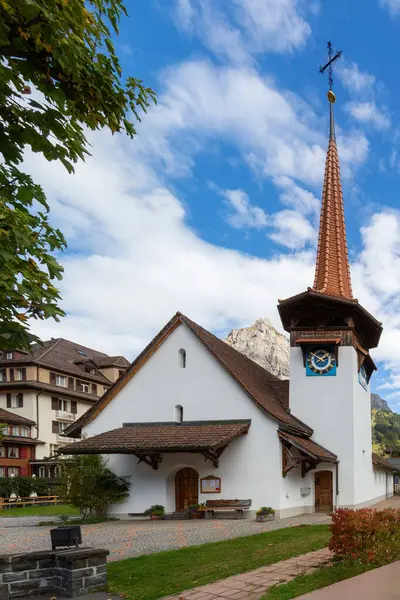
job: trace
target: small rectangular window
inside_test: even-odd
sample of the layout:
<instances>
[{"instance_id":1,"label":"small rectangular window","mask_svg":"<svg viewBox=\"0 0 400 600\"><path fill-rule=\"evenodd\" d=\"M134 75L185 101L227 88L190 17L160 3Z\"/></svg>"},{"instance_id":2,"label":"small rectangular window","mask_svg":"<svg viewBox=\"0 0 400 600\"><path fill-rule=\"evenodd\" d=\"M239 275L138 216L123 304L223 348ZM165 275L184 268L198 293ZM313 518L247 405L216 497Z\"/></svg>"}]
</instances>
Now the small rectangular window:
<instances>
[{"instance_id":1,"label":"small rectangular window","mask_svg":"<svg viewBox=\"0 0 400 600\"><path fill-rule=\"evenodd\" d=\"M3 477L1 478L5 477L5 467L0 467L0 477Z\"/></svg>"},{"instance_id":2,"label":"small rectangular window","mask_svg":"<svg viewBox=\"0 0 400 600\"><path fill-rule=\"evenodd\" d=\"M11 435L14 436L19 436L20 434L19 426L18 425L14 425L12 426Z\"/></svg>"},{"instance_id":3,"label":"small rectangular window","mask_svg":"<svg viewBox=\"0 0 400 600\"><path fill-rule=\"evenodd\" d=\"M7 352L6 355L6 359L8 360L12 360L13 358L13 352Z\"/></svg>"},{"instance_id":4,"label":"small rectangular window","mask_svg":"<svg viewBox=\"0 0 400 600\"><path fill-rule=\"evenodd\" d=\"M18 467L8 467L7 469L7 473L8 477L15 476L19 476L20 472L20 468Z\"/></svg>"},{"instance_id":5,"label":"small rectangular window","mask_svg":"<svg viewBox=\"0 0 400 600\"><path fill-rule=\"evenodd\" d=\"M89 384L82 382L81 387L82 385L82 391L86 393L89 393Z\"/></svg>"},{"instance_id":6,"label":"small rectangular window","mask_svg":"<svg viewBox=\"0 0 400 600\"><path fill-rule=\"evenodd\" d=\"M15 459L19 458L20 454L19 449L18 447L8 447L8 458L15 458Z\"/></svg>"},{"instance_id":7,"label":"small rectangular window","mask_svg":"<svg viewBox=\"0 0 400 600\"><path fill-rule=\"evenodd\" d=\"M4 446L0 446L0 457L5 457L6 455L6 451Z\"/></svg>"},{"instance_id":8,"label":"small rectangular window","mask_svg":"<svg viewBox=\"0 0 400 600\"><path fill-rule=\"evenodd\" d=\"M64 376L56 374L56 385L59 386L63 387L67 387L67 378Z\"/></svg>"}]
</instances>

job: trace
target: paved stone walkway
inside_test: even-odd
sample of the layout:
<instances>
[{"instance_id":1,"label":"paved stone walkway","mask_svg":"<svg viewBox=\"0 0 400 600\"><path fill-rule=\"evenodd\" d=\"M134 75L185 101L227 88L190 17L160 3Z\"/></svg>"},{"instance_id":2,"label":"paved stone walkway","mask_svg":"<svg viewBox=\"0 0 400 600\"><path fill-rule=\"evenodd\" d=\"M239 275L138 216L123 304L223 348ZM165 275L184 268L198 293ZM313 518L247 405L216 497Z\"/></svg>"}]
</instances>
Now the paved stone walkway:
<instances>
[{"instance_id":1,"label":"paved stone walkway","mask_svg":"<svg viewBox=\"0 0 400 600\"><path fill-rule=\"evenodd\" d=\"M197 587L173 596L167 596L168 600L259 600L269 588L277 584L287 582L302 574L309 573L321 566L330 563L332 556L328 548L309 553L248 572L230 577L205 586Z\"/></svg>"},{"instance_id":2,"label":"paved stone walkway","mask_svg":"<svg viewBox=\"0 0 400 600\"><path fill-rule=\"evenodd\" d=\"M112 521L100 524L82 526L83 543L88 546L107 548L110 552L109 560L114 561L129 557L223 540L260 533L273 530L305 524L329 523L331 519L324 514L315 513L266 523L257 523L254 518L242 519L221 519L177 521ZM23 518L0 518L0 529L1 551L5 553L23 552L28 548L39 550L51 549L49 527L38 527L28 526ZM19 519L23 520L25 524L21 527Z\"/></svg>"}]
</instances>

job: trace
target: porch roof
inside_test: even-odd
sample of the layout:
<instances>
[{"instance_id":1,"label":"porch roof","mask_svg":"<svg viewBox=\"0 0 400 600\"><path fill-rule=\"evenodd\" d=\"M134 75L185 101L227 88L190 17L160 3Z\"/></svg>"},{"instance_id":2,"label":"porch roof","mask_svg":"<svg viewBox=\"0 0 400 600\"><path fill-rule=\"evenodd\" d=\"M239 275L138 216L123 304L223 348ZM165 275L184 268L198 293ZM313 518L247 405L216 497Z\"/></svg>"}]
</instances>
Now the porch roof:
<instances>
[{"instance_id":1,"label":"porch roof","mask_svg":"<svg viewBox=\"0 0 400 600\"><path fill-rule=\"evenodd\" d=\"M338 459L336 455L322 446L316 443L315 441L281 431L279 431L278 434L280 438L288 442L310 457L315 461L320 462L337 462Z\"/></svg>"},{"instance_id":2,"label":"porch roof","mask_svg":"<svg viewBox=\"0 0 400 600\"><path fill-rule=\"evenodd\" d=\"M247 433L251 422L250 420L229 420L225 421L189 421L178 424L173 422L161 423L129 423L120 428L103 433L60 448L59 452L66 454L134 454L146 462L143 457L164 453L183 452L194 452L201 453L214 462L230 442L239 436Z\"/></svg>"}]
</instances>

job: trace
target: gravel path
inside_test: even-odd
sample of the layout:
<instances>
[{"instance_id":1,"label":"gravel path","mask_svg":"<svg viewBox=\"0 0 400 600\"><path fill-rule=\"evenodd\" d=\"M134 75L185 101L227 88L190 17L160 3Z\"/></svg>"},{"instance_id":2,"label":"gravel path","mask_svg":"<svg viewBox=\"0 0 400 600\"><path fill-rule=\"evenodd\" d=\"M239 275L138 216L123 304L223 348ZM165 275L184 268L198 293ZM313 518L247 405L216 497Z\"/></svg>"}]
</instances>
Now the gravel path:
<instances>
[{"instance_id":1,"label":"gravel path","mask_svg":"<svg viewBox=\"0 0 400 600\"><path fill-rule=\"evenodd\" d=\"M329 523L330 519L325 515L316 513L267 523L258 523L251 518L239 520L229 519L174 521L139 521L129 520L113 521L100 524L82 526L83 545L97 547L104 547L110 550L110 561L167 550L254 534L266 531L305 524ZM51 527L32 527L44 517L0 518L0 536L2 553L24 552L28 549L42 550L51 548L49 531Z\"/></svg>"}]
</instances>

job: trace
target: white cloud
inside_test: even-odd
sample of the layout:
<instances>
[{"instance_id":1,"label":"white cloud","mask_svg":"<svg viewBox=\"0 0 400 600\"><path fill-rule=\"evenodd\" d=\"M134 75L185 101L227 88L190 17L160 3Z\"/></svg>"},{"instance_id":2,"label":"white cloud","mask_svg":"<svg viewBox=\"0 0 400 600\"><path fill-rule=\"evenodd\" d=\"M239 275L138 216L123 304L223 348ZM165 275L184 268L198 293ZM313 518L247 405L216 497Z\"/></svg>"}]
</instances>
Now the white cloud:
<instances>
[{"instance_id":1,"label":"white cloud","mask_svg":"<svg viewBox=\"0 0 400 600\"><path fill-rule=\"evenodd\" d=\"M344 105L344 109L348 111L352 116L355 119L361 123L368 124L377 129L381 130L389 128L391 123L390 118L384 108L378 108L375 102L371 101L370 102L362 101L353 101Z\"/></svg>"},{"instance_id":2,"label":"white cloud","mask_svg":"<svg viewBox=\"0 0 400 600\"><path fill-rule=\"evenodd\" d=\"M347 61L343 61L338 63L336 71L339 78L345 87L349 88L349 91L356 94L372 92L376 82L375 76L365 71L361 71L356 63Z\"/></svg>"},{"instance_id":3,"label":"white cloud","mask_svg":"<svg viewBox=\"0 0 400 600\"><path fill-rule=\"evenodd\" d=\"M311 32L311 28L301 15L299 5L304 3L297 0L235 0L227 4L220 0L176 0L174 12L175 21L180 28L186 31L195 32L203 42L214 54L235 64L250 64L256 54L266 52L281 53L291 51L304 45Z\"/></svg>"},{"instance_id":4,"label":"white cloud","mask_svg":"<svg viewBox=\"0 0 400 600\"><path fill-rule=\"evenodd\" d=\"M317 232L306 218L297 212L290 210L283 210L271 216L272 226L277 230L267 236L277 243L293 250L301 249L309 243L314 244L317 238Z\"/></svg>"},{"instance_id":5,"label":"white cloud","mask_svg":"<svg viewBox=\"0 0 400 600\"><path fill-rule=\"evenodd\" d=\"M280 176L273 179L274 184L283 191L279 195L280 200L283 204L292 208L302 215L319 215L320 207L320 201L309 191L297 185L290 177Z\"/></svg>"},{"instance_id":6,"label":"white cloud","mask_svg":"<svg viewBox=\"0 0 400 600\"><path fill-rule=\"evenodd\" d=\"M267 214L259 207L251 204L248 194L242 190L238 189L239 190L224 190L222 193L225 198L230 210L227 216L227 221L232 227L240 229L243 228L251 228L260 229L265 227L268 221Z\"/></svg>"},{"instance_id":7,"label":"white cloud","mask_svg":"<svg viewBox=\"0 0 400 600\"><path fill-rule=\"evenodd\" d=\"M400 12L400 0L380 0L380 4L383 8L387 8L389 12L393 17L397 16Z\"/></svg>"}]
</instances>

